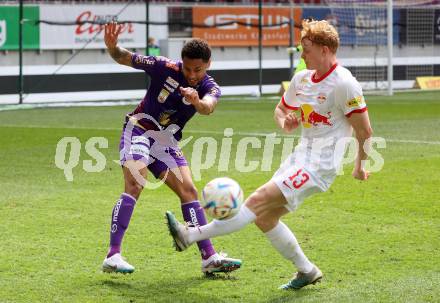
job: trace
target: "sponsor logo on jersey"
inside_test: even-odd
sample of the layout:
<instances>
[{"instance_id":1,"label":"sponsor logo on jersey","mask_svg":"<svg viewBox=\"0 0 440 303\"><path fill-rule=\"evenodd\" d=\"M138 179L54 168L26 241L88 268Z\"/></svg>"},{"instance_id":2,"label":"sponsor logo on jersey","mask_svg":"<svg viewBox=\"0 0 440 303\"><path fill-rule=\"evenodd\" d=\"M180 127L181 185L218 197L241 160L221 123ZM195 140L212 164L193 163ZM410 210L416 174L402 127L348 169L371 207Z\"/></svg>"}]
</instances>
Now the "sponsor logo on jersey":
<instances>
[{"instance_id":1,"label":"sponsor logo on jersey","mask_svg":"<svg viewBox=\"0 0 440 303\"><path fill-rule=\"evenodd\" d=\"M307 77L303 77L300 81L300 82L296 87L297 90L301 90L305 88L309 82L309 81Z\"/></svg>"},{"instance_id":2,"label":"sponsor logo on jersey","mask_svg":"<svg viewBox=\"0 0 440 303\"><path fill-rule=\"evenodd\" d=\"M172 78L170 77L168 77L165 82L164 85L164 89L162 89L161 93L158 98L159 102L164 103L169 94L174 92L175 90L179 85L179 83ZM163 90L167 90L169 93L165 96L165 93L163 93L164 95L162 96L161 97Z\"/></svg>"},{"instance_id":3,"label":"sponsor logo on jersey","mask_svg":"<svg viewBox=\"0 0 440 303\"><path fill-rule=\"evenodd\" d=\"M165 62L165 66L168 68L172 69L176 71L179 71L179 68L176 62L169 59L169 58L162 56L156 56L156 59L159 61Z\"/></svg>"},{"instance_id":4,"label":"sponsor logo on jersey","mask_svg":"<svg viewBox=\"0 0 440 303\"><path fill-rule=\"evenodd\" d=\"M210 89L209 94L215 97L219 92L219 89L216 87L214 87Z\"/></svg>"},{"instance_id":5,"label":"sponsor logo on jersey","mask_svg":"<svg viewBox=\"0 0 440 303\"><path fill-rule=\"evenodd\" d=\"M309 81L307 76L306 76L302 78L300 82L300 84L304 85L308 83Z\"/></svg>"},{"instance_id":6,"label":"sponsor logo on jersey","mask_svg":"<svg viewBox=\"0 0 440 303\"><path fill-rule=\"evenodd\" d=\"M171 77L169 75L167 79L166 78L166 83L167 83L172 87L175 89L179 86L179 83Z\"/></svg>"},{"instance_id":7,"label":"sponsor logo on jersey","mask_svg":"<svg viewBox=\"0 0 440 303\"><path fill-rule=\"evenodd\" d=\"M176 71L179 71L179 67L178 66L175 62L167 61L166 63L166 67L172 69Z\"/></svg>"},{"instance_id":8,"label":"sponsor logo on jersey","mask_svg":"<svg viewBox=\"0 0 440 303\"><path fill-rule=\"evenodd\" d=\"M137 56L135 60L135 63L143 65L154 65L155 61L153 59L149 59L149 57L145 56Z\"/></svg>"},{"instance_id":9,"label":"sponsor logo on jersey","mask_svg":"<svg viewBox=\"0 0 440 303\"><path fill-rule=\"evenodd\" d=\"M175 110L169 110L162 112L159 116L159 121L158 121L160 125L165 126L171 124L172 122L170 118L170 116L176 112Z\"/></svg>"},{"instance_id":10,"label":"sponsor logo on jersey","mask_svg":"<svg viewBox=\"0 0 440 303\"><path fill-rule=\"evenodd\" d=\"M164 87L171 93L175 91L175 89L171 87L165 83L164 82Z\"/></svg>"},{"instance_id":11,"label":"sponsor logo on jersey","mask_svg":"<svg viewBox=\"0 0 440 303\"><path fill-rule=\"evenodd\" d=\"M310 128L313 126L323 125L328 126L332 126L332 123L330 122L331 116L331 112L329 112L325 115L319 113L309 104L302 104L301 107L301 117L302 123L304 128Z\"/></svg>"},{"instance_id":12,"label":"sponsor logo on jersey","mask_svg":"<svg viewBox=\"0 0 440 303\"><path fill-rule=\"evenodd\" d=\"M160 103L164 103L169 95L171 93L168 91L164 88L164 90L163 88L158 96L158 102Z\"/></svg>"},{"instance_id":13,"label":"sponsor logo on jersey","mask_svg":"<svg viewBox=\"0 0 440 303\"><path fill-rule=\"evenodd\" d=\"M354 98L347 101L347 103L346 103L348 107L358 107L366 103L363 96L358 96Z\"/></svg>"}]
</instances>

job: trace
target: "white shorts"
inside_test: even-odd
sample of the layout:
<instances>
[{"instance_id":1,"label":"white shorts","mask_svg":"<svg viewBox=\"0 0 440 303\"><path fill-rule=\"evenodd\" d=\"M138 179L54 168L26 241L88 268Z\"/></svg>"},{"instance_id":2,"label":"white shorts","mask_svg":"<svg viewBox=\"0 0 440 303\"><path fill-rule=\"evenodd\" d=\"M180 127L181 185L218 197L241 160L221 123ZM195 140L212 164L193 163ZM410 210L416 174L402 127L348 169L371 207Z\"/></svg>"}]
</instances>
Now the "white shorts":
<instances>
[{"instance_id":1,"label":"white shorts","mask_svg":"<svg viewBox=\"0 0 440 303\"><path fill-rule=\"evenodd\" d=\"M329 184L327 184L318 176L302 164L296 163L294 154L291 154L281 165L279 169L275 173L271 179L278 187L286 199L288 203L285 207L292 212L299 207L300 204L308 197L316 193L325 191L329 188Z\"/></svg>"}]
</instances>

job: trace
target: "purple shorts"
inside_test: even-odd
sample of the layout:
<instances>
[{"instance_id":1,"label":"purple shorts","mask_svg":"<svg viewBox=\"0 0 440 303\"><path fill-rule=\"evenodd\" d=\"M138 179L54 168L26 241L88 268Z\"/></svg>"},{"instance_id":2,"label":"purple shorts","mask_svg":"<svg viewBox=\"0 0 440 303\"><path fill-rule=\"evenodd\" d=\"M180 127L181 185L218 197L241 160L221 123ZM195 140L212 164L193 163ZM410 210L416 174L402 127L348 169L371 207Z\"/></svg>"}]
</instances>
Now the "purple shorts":
<instances>
[{"instance_id":1,"label":"purple shorts","mask_svg":"<svg viewBox=\"0 0 440 303\"><path fill-rule=\"evenodd\" d=\"M157 178L159 178L160 174L166 170L188 165L187 161L175 140L171 140L169 134L164 134L164 131L145 130L135 125L130 132L124 124L124 126L120 140L119 150L120 154L120 162L122 166L128 160L139 160L146 164L151 173Z\"/></svg>"}]
</instances>

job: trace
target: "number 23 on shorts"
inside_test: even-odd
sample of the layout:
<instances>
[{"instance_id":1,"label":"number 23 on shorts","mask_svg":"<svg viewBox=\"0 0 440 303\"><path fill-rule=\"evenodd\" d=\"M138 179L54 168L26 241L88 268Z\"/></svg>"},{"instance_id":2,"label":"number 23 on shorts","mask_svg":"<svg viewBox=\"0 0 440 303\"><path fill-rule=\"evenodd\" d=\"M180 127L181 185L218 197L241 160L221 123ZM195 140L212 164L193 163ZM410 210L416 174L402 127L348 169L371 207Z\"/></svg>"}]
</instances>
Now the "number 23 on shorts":
<instances>
[{"instance_id":1,"label":"number 23 on shorts","mask_svg":"<svg viewBox=\"0 0 440 303\"><path fill-rule=\"evenodd\" d=\"M287 179L283 181L283 184L287 186L287 187L291 189L296 188L294 189L298 189L308 181L310 177L309 176L306 172L302 172L302 169L299 169L298 171Z\"/></svg>"}]
</instances>

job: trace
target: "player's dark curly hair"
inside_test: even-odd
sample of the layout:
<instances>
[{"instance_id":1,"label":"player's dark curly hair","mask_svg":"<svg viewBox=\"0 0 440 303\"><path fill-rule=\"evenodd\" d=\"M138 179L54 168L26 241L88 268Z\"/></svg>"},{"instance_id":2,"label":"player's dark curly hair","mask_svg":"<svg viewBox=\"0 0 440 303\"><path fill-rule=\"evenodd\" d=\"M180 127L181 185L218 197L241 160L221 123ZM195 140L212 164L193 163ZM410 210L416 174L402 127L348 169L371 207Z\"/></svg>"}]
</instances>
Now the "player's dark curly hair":
<instances>
[{"instance_id":1,"label":"player's dark curly hair","mask_svg":"<svg viewBox=\"0 0 440 303\"><path fill-rule=\"evenodd\" d=\"M209 61L211 57L211 49L207 42L204 40L198 38L194 38L187 42L185 44L182 49L181 54L181 58L196 59L201 59L205 62Z\"/></svg>"}]
</instances>

